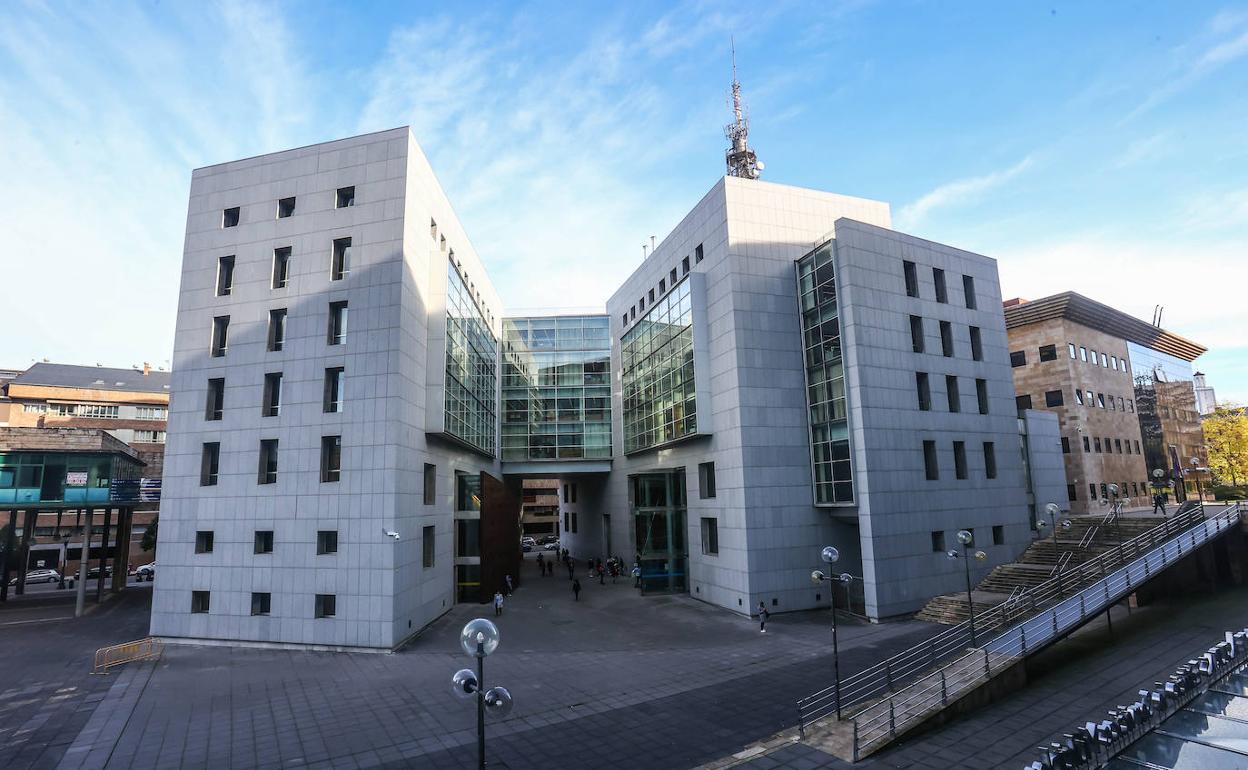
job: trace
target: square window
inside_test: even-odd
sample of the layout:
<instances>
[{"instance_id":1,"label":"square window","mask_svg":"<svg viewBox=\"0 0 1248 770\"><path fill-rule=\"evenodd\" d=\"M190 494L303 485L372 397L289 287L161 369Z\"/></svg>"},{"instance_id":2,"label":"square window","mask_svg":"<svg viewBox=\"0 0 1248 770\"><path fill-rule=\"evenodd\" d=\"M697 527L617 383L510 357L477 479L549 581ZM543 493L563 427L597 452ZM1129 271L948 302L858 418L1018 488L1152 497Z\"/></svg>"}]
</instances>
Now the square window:
<instances>
[{"instance_id":1,"label":"square window","mask_svg":"<svg viewBox=\"0 0 1248 770\"><path fill-rule=\"evenodd\" d=\"M276 482L278 467L278 439L262 439L260 443L258 470L258 484L271 484Z\"/></svg>"},{"instance_id":2,"label":"square window","mask_svg":"<svg viewBox=\"0 0 1248 770\"><path fill-rule=\"evenodd\" d=\"M254 536L254 554L271 554L273 551L273 531L255 531Z\"/></svg>"},{"instance_id":3,"label":"square window","mask_svg":"<svg viewBox=\"0 0 1248 770\"><path fill-rule=\"evenodd\" d=\"M715 555L719 553L718 542L717 519L708 517L701 517L701 535L702 553L705 555Z\"/></svg>"},{"instance_id":4,"label":"square window","mask_svg":"<svg viewBox=\"0 0 1248 770\"><path fill-rule=\"evenodd\" d=\"M338 552L338 532L335 530L322 530L317 532L317 554L320 555L332 554Z\"/></svg>"},{"instance_id":5,"label":"square window","mask_svg":"<svg viewBox=\"0 0 1248 770\"><path fill-rule=\"evenodd\" d=\"M947 403L949 412L954 413L960 412L960 398L958 380L956 376L950 375L945 376L946 382Z\"/></svg>"},{"instance_id":6,"label":"square window","mask_svg":"<svg viewBox=\"0 0 1248 770\"><path fill-rule=\"evenodd\" d=\"M926 480L939 480L939 474L935 441L927 440L922 442L925 467Z\"/></svg>"},{"instance_id":7,"label":"square window","mask_svg":"<svg viewBox=\"0 0 1248 770\"><path fill-rule=\"evenodd\" d=\"M338 188L336 192L336 203L335 207L339 209L353 206L355 202L355 186Z\"/></svg>"},{"instance_id":8,"label":"square window","mask_svg":"<svg viewBox=\"0 0 1248 770\"><path fill-rule=\"evenodd\" d=\"M201 486L212 486L217 484L218 478L220 446L219 442L207 442L202 445L201 464Z\"/></svg>"},{"instance_id":9,"label":"square window","mask_svg":"<svg viewBox=\"0 0 1248 770\"><path fill-rule=\"evenodd\" d=\"M982 342L982 338L981 329L976 326L969 326L969 334L972 357L973 361L983 361Z\"/></svg>"},{"instance_id":10,"label":"square window","mask_svg":"<svg viewBox=\"0 0 1248 770\"><path fill-rule=\"evenodd\" d=\"M933 552L944 553L946 552L946 543L944 531L931 531L931 549Z\"/></svg>"},{"instance_id":11,"label":"square window","mask_svg":"<svg viewBox=\"0 0 1248 770\"><path fill-rule=\"evenodd\" d=\"M228 228L235 227L239 224L240 218L240 208L237 207L223 209L222 224L222 228Z\"/></svg>"},{"instance_id":12,"label":"square window","mask_svg":"<svg viewBox=\"0 0 1248 770\"><path fill-rule=\"evenodd\" d=\"M279 352L283 349L286 327L287 311L284 307L269 310L269 317L267 343L267 348L269 352Z\"/></svg>"},{"instance_id":13,"label":"square window","mask_svg":"<svg viewBox=\"0 0 1248 770\"><path fill-rule=\"evenodd\" d=\"M315 618L322 618L333 617L336 613L336 595L332 594L315 594Z\"/></svg>"},{"instance_id":14,"label":"square window","mask_svg":"<svg viewBox=\"0 0 1248 770\"><path fill-rule=\"evenodd\" d=\"M954 348L951 322L946 321L939 321L942 348L942 352L945 357L954 357Z\"/></svg>"},{"instance_id":15,"label":"square window","mask_svg":"<svg viewBox=\"0 0 1248 770\"><path fill-rule=\"evenodd\" d=\"M1003 525L994 525L992 528L992 533L993 545L1005 545L1004 529Z\"/></svg>"},{"instance_id":16,"label":"square window","mask_svg":"<svg viewBox=\"0 0 1248 770\"><path fill-rule=\"evenodd\" d=\"M286 287L288 282L290 261L292 251L292 247L281 247L274 249L272 272L271 288L276 290Z\"/></svg>"},{"instance_id":17,"label":"square window","mask_svg":"<svg viewBox=\"0 0 1248 770\"><path fill-rule=\"evenodd\" d=\"M935 286L935 294L937 303L948 303L945 275L943 270L937 268L933 268L933 278Z\"/></svg>"},{"instance_id":18,"label":"square window","mask_svg":"<svg viewBox=\"0 0 1248 770\"><path fill-rule=\"evenodd\" d=\"M716 498L716 485L715 467L713 462L699 463L700 498L705 499Z\"/></svg>"},{"instance_id":19,"label":"square window","mask_svg":"<svg viewBox=\"0 0 1248 770\"><path fill-rule=\"evenodd\" d=\"M422 530L422 564L424 568L431 568L435 566L435 526L425 526Z\"/></svg>"},{"instance_id":20,"label":"square window","mask_svg":"<svg viewBox=\"0 0 1248 770\"><path fill-rule=\"evenodd\" d=\"M271 608L271 593L265 592L253 592L251 595L251 613L253 616L260 615L269 615Z\"/></svg>"},{"instance_id":21,"label":"square window","mask_svg":"<svg viewBox=\"0 0 1248 770\"><path fill-rule=\"evenodd\" d=\"M921 411L930 411L931 404L929 378L928 374L924 372L916 372L916 386L918 406Z\"/></svg>"},{"instance_id":22,"label":"square window","mask_svg":"<svg viewBox=\"0 0 1248 770\"><path fill-rule=\"evenodd\" d=\"M207 386L207 394L205 410L205 420L210 421L214 421L221 420L223 415L224 387L225 382L224 378L209 378Z\"/></svg>"},{"instance_id":23,"label":"square window","mask_svg":"<svg viewBox=\"0 0 1248 770\"><path fill-rule=\"evenodd\" d=\"M338 367L330 367L325 369L323 396L323 413L341 413L343 409L345 367Z\"/></svg>"},{"instance_id":24,"label":"square window","mask_svg":"<svg viewBox=\"0 0 1248 770\"><path fill-rule=\"evenodd\" d=\"M925 348L923 323L923 319L918 316L911 315L909 318L913 352L918 353L923 353Z\"/></svg>"},{"instance_id":25,"label":"square window","mask_svg":"<svg viewBox=\"0 0 1248 770\"><path fill-rule=\"evenodd\" d=\"M352 237L333 239L332 246L331 269L331 281L343 280L349 272L352 246Z\"/></svg>"},{"instance_id":26,"label":"square window","mask_svg":"<svg viewBox=\"0 0 1248 770\"><path fill-rule=\"evenodd\" d=\"M1010 354L1010 361L1013 368L1021 367L1026 365L1026 355L1025 351L1012 351Z\"/></svg>"},{"instance_id":27,"label":"square window","mask_svg":"<svg viewBox=\"0 0 1248 770\"><path fill-rule=\"evenodd\" d=\"M295 211L296 197L287 197L278 200L277 215L278 219L291 217Z\"/></svg>"},{"instance_id":28,"label":"square window","mask_svg":"<svg viewBox=\"0 0 1248 770\"><path fill-rule=\"evenodd\" d=\"M963 285L966 309L977 309L977 303L974 280L973 276L967 275L963 275Z\"/></svg>"},{"instance_id":29,"label":"square window","mask_svg":"<svg viewBox=\"0 0 1248 770\"><path fill-rule=\"evenodd\" d=\"M425 463L423 477L423 505L431 505L435 504L436 498L436 465Z\"/></svg>"},{"instance_id":30,"label":"square window","mask_svg":"<svg viewBox=\"0 0 1248 770\"><path fill-rule=\"evenodd\" d=\"M340 480L341 472L341 436L323 436L321 443L321 482L325 483L336 482Z\"/></svg>"},{"instance_id":31,"label":"square window","mask_svg":"<svg viewBox=\"0 0 1248 770\"><path fill-rule=\"evenodd\" d=\"M1056 360L1057 356L1055 345L1045 345L1038 348L1039 361L1044 362Z\"/></svg>"},{"instance_id":32,"label":"square window","mask_svg":"<svg viewBox=\"0 0 1248 770\"><path fill-rule=\"evenodd\" d=\"M230 296L232 289L232 284L235 262L235 255L224 256L219 257L217 275L216 296Z\"/></svg>"},{"instance_id":33,"label":"square window","mask_svg":"<svg viewBox=\"0 0 1248 770\"><path fill-rule=\"evenodd\" d=\"M230 316L219 316L214 318L212 329L210 348L212 357L224 357L228 349L228 333L230 320Z\"/></svg>"},{"instance_id":34,"label":"square window","mask_svg":"<svg viewBox=\"0 0 1248 770\"><path fill-rule=\"evenodd\" d=\"M264 381L262 408L262 417L278 416L280 411L282 376L282 372L266 373Z\"/></svg>"},{"instance_id":35,"label":"square window","mask_svg":"<svg viewBox=\"0 0 1248 770\"><path fill-rule=\"evenodd\" d=\"M903 261L903 271L906 293L908 297L919 298L919 289L917 279L917 269L915 263L910 261Z\"/></svg>"},{"instance_id":36,"label":"square window","mask_svg":"<svg viewBox=\"0 0 1248 770\"><path fill-rule=\"evenodd\" d=\"M210 606L210 591L192 591L191 602L191 613L196 614L205 614L209 612Z\"/></svg>"},{"instance_id":37,"label":"square window","mask_svg":"<svg viewBox=\"0 0 1248 770\"><path fill-rule=\"evenodd\" d=\"M995 442L983 442L982 448L983 452L985 467L986 478L994 480L997 476L997 467L995 457Z\"/></svg>"},{"instance_id":38,"label":"square window","mask_svg":"<svg viewBox=\"0 0 1248 770\"><path fill-rule=\"evenodd\" d=\"M212 553L214 545L214 531L197 531L195 541L195 554Z\"/></svg>"},{"instance_id":39,"label":"square window","mask_svg":"<svg viewBox=\"0 0 1248 770\"><path fill-rule=\"evenodd\" d=\"M1024 395L1016 396L1016 410L1021 413L1023 411L1031 409L1033 405L1031 396L1029 395Z\"/></svg>"},{"instance_id":40,"label":"square window","mask_svg":"<svg viewBox=\"0 0 1248 770\"><path fill-rule=\"evenodd\" d=\"M1059 390L1045 391L1045 402L1047 407L1059 407L1064 405L1063 391Z\"/></svg>"},{"instance_id":41,"label":"square window","mask_svg":"<svg viewBox=\"0 0 1248 770\"><path fill-rule=\"evenodd\" d=\"M965 442L959 441L954 441L953 446L955 465L955 475L957 479L964 480L968 478L965 446Z\"/></svg>"}]
</instances>

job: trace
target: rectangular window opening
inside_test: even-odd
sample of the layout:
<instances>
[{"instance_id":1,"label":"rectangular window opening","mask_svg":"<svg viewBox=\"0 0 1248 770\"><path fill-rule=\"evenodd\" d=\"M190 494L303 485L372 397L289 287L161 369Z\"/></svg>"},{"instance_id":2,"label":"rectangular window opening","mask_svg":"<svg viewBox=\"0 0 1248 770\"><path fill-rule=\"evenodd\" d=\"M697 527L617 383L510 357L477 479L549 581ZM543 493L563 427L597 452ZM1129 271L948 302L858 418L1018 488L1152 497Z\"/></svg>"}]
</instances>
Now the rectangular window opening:
<instances>
[{"instance_id":1,"label":"rectangular window opening","mask_svg":"<svg viewBox=\"0 0 1248 770\"><path fill-rule=\"evenodd\" d=\"M197 531L195 539L195 554L212 553L214 546L214 531Z\"/></svg>"},{"instance_id":2,"label":"rectangular window opening","mask_svg":"<svg viewBox=\"0 0 1248 770\"><path fill-rule=\"evenodd\" d=\"M957 479L964 480L968 478L967 465L965 447L965 442L961 441L954 441L953 446L955 465L955 475Z\"/></svg>"},{"instance_id":3,"label":"rectangular window opening","mask_svg":"<svg viewBox=\"0 0 1248 770\"><path fill-rule=\"evenodd\" d=\"M338 531L334 530L320 530L317 534L317 555L324 555L337 553L338 549Z\"/></svg>"},{"instance_id":4,"label":"rectangular window opening","mask_svg":"<svg viewBox=\"0 0 1248 770\"><path fill-rule=\"evenodd\" d=\"M917 275L917 269L915 263L910 261L903 261L903 270L906 292L907 296L916 298L919 297L919 291Z\"/></svg>"},{"instance_id":5,"label":"rectangular window opening","mask_svg":"<svg viewBox=\"0 0 1248 770\"><path fill-rule=\"evenodd\" d=\"M338 188L336 192L336 202L335 207L339 209L354 206L355 200L355 186Z\"/></svg>"},{"instance_id":6,"label":"rectangular window opening","mask_svg":"<svg viewBox=\"0 0 1248 770\"><path fill-rule=\"evenodd\" d=\"M271 610L271 593L267 592L253 592L251 595L251 615L258 616L269 615Z\"/></svg>"},{"instance_id":7,"label":"rectangular window opening","mask_svg":"<svg viewBox=\"0 0 1248 770\"><path fill-rule=\"evenodd\" d=\"M291 217L295 211L296 197L287 197L278 200L277 215L278 219Z\"/></svg>"},{"instance_id":8,"label":"rectangular window opening","mask_svg":"<svg viewBox=\"0 0 1248 770\"><path fill-rule=\"evenodd\" d=\"M329 309L327 339L327 345L344 345L347 325L348 305L347 301L329 302Z\"/></svg>"},{"instance_id":9,"label":"rectangular window opening","mask_svg":"<svg viewBox=\"0 0 1248 770\"><path fill-rule=\"evenodd\" d=\"M343 366L325 368L323 394L323 413L339 413L343 411L343 406L345 371Z\"/></svg>"},{"instance_id":10,"label":"rectangular window opening","mask_svg":"<svg viewBox=\"0 0 1248 770\"><path fill-rule=\"evenodd\" d=\"M222 223L222 228L229 228L238 226L240 219L240 207L231 207L223 210Z\"/></svg>"},{"instance_id":11,"label":"rectangular window opening","mask_svg":"<svg viewBox=\"0 0 1248 770\"><path fill-rule=\"evenodd\" d=\"M946 282L944 270L937 268L933 268L933 278L935 285L935 295L937 303L948 303Z\"/></svg>"},{"instance_id":12,"label":"rectangular window opening","mask_svg":"<svg viewBox=\"0 0 1248 770\"><path fill-rule=\"evenodd\" d=\"M967 275L962 276L966 309L977 309L977 303L974 280L973 276Z\"/></svg>"},{"instance_id":13,"label":"rectangular window opening","mask_svg":"<svg viewBox=\"0 0 1248 770\"><path fill-rule=\"evenodd\" d=\"M423 527L422 532L422 564L423 568L433 568L435 564L436 545L435 540L435 527L431 525Z\"/></svg>"},{"instance_id":14,"label":"rectangular window opening","mask_svg":"<svg viewBox=\"0 0 1248 770\"><path fill-rule=\"evenodd\" d=\"M212 486L218 483L220 445L219 442L207 442L202 445L201 464L201 477L200 482L201 486Z\"/></svg>"},{"instance_id":15,"label":"rectangular window opening","mask_svg":"<svg viewBox=\"0 0 1248 770\"><path fill-rule=\"evenodd\" d=\"M916 372L916 386L918 406L921 411L931 411L931 403L929 379L929 375L924 372Z\"/></svg>"},{"instance_id":16,"label":"rectangular window opening","mask_svg":"<svg viewBox=\"0 0 1248 770\"><path fill-rule=\"evenodd\" d=\"M335 616L336 612L336 595L332 594L315 594L315 618L326 618Z\"/></svg>"},{"instance_id":17,"label":"rectangular window opening","mask_svg":"<svg viewBox=\"0 0 1248 770\"><path fill-rule=\"evenodd\" d=\"M946 383L946 387L948 411L952 413L960 412L960 396L957 376L951 375L945 377Z\"/></svg>"},{"instance_id":18,"label":"rectangular window opening","mask_svg":"<svg viewBox=\"0 0 1248 770\"><path fill-rule=\"evenodd\" d=\"M700 498L705 499L716 498L716 485L715 467L713 462L699 463Z\"/></svg>"},{"instance_id":19,"label":"rectangular window opening","mask_svg":"<svg viewBox=\"0 0 1248 770\"><path fill-rule=\"evenodd\" d=\"M192 591L191 613L196 614L205 614L209 612L210 604L210 591Z\"/></svg>"},{"instance_id":20,"label":"rectangular window opening","mask_svg":"<svg viewBox=\"0 0 1248 770\"><path fill-rule=\"evenodd\" d=\"M936 442L932 440L925 440L922 445L923 449L926 479L929 480L939 480L939 475L936 448Z\"/></svg>"},{"instance_id":21,"label":"rectangular window opening","mask_svg":"<svg viewBox=\"0 0 1248 770\"><path fill-rule=\"evenodd\" d=\"M205 419L208 421L214 421L221 420L223 416L224 394L225 378L209 378L207 388L207 395L205 409Z\"/></svg>"},{"instance_id":22,"label":"rectangular window opening","mask_svg":"<svg viewBox=\"0 0 1248 770\"><path fill-rule=\"evenodd\" d=\"M341 476L341 436L323 436L321 443L321 482L328 483L339 481Z\"/></svg>"},{"instance_id":23,"label":"rectangular window opening","mask_svg":"<svg viewBox=\"0 0 1248 770\"><path fill-rule=\"evenodd\" d=\"M228 349L228 333L230 320L230 316L216 316L213 322L211 340L211 357L224 357Z\"/></svg>"},{"instance_id":24,"label":"rectangular window opening","mask_svg":"<svg viewBox=\"0 0 1248 770\"><path fill-rule=\"evenodd\" d=\"M436 465L425 463L423 474L423 505L434 505L436 500Z\"/></svg>"},{"instance_id":25,"label":"rectangular window opening","mask_svg":"<svg viewBox=\"0 0 1248 770\"><path fill-rule=\"evenodd\" d=\"M352 244L352 237L333 239L332 246L331 271L331 281L337 281L342 280L349 274Z\"/></svg>"},{"instance_id":26,"label":"rectangular window opening","mask_svg":"<svg viewBox=\"0 0 1248 770\"><path fill-rule=\"evenodd\" d=\"M979 414L985 415L989 414L989 404L987 384L986 379L976 379L976 392Z\"/></svg>"},{"instance_id":27,"label":"rectangular window opening","mask_svg":"<svg viewBox=\"0 0 1248 770\"><path fill-rule=\"evenodd\" d=\"M259 484L271 484L277 482L278 460L278 439L261 439L260 445L257 480Z\"/></svg>"},{"instance_id":28,"label":"rectangular window opening","mask_svg":"<svg viewBox=\"0 0 1248 770\"><path fill-rule=\"evenodd\" d=\"M702 553L706 555L714 555L719 553L718 538L717 519L709 517L701 517L701 533Z\"/></svg>"},{"instance_id":29,"label":"rectangular window opening","mask_svg":"<svg viewBox=\"0 0 1248 770\"><path fill-rule=\"evenodd\" d=\"M273 551L273 531L258 531L254 532L254 554L271 554Z\"/></svg>"},{"instance_id":30,"label":"rectangular window opening","mask_svg":"<svg viewBox=\"0 0 1248 770\"><path fill-rule=\"evenodd\" d=\"M271 285L272 289L281 289L287 286L289 275L290 260L292 251L292 247L281 247L274 249L273 255L272 278Z\"/></svg>"},{"instance_id":31,"label":"rectangular window opening","mask_svg":"<svg viewBox=\"0 0 1248 770\"><path fill-rule=\"evenodd\" d=\"M983 442L983 453L986 478L991 479L997 478L997 468L995 456L995 446L994 442Z\"/></svg>"},{"instance_id":32,"label":"rectangular window opening","mask_svg":"<svg viewBox=\"0 0 1248 770\"><path fill-rule=\"evenodd\" d=\"M283 349L286 329L287 310L283 307L269 310L267 341L267 351L272 352L279 352Z\"/></svg>"},{"instance_id":33,"label":"rectangular window opening","mask_svg":"<svg viewBox=\"0 0 1248 770\"><path fill-rule=\"evenodd\" d=\"M282 372L265 373L263 391L262 416L267 417L279 416L280 412L282 380Z\"/></svg>"},{"instance_id":34,"label":"rectangular window opening","mask_svg":"<svg viewBox=\"0 0 1248 770\"><path fill-rule=\"evenodd\" d=\"M918 353L923 353L925 348L923 320L920 316L911 315L909 318L913 352Z\"/></svg>"},{"instance_id":35,"label":"rectangular window opening","mask_svg":"<svg viewBox=\"0 0 1248 770\"><path fill-rule=\"evenodd\" d=\"M223 256L218 258L216 296L229 296L232 291L232 286L235 262L235 255Z\"/></svg>"}]
</instances>

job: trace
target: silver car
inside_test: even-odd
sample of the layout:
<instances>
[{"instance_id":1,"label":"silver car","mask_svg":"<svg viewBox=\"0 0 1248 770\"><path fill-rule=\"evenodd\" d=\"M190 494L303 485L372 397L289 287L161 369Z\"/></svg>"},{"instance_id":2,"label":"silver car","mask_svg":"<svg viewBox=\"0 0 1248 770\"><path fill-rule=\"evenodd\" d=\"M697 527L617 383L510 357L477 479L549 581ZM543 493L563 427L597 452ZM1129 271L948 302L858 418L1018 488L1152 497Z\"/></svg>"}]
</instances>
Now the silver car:
<instances>
[{"instance_id":1,"label":"silver car","mask_svg":"<svg viewBox=\"0 0 1248 770\"><path fill-rule=\"evenodd\" d=\"M45 583L50 583L59 582L61 578L60 573L53 569L39 569L26 572L26 584ZM15 577L10 580L9 585L12 586L17 585L19 579Z\"/></svg>"}]
</instances>

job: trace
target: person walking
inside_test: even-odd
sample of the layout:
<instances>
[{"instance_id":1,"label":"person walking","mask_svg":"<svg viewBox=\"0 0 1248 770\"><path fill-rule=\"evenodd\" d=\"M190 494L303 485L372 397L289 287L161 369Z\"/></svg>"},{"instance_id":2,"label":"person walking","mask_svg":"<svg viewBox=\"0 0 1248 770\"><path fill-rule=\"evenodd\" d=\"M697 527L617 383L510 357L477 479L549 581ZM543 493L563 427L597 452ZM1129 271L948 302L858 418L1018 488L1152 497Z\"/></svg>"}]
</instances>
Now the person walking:
<instances>
[{"instance_id":1,"label":"person walking","mask_svg":"<svg viewBox=\"0 0 1248 770\"><path fill-rule=\"evenodd\" d=\"M572 585L572 589L574 594L574 601L579 601L579 595L581 591L581 585L578 579L573 579Z\"/></svg>"},{"instance_id":2,"label":"person walking","mask_svg":"<svg viewBox=\"0 0 1248 770\"><path fill-rule=\"evenodd\" d=\"M539 567L540 574L544 577L546 573L545 570L545 563L544 559L543 554L539 553L536 560Z\"/></svg>"},{"instance_id":3,"label":"person walking","mask_svg":"<svg viewBox=\"0 0 1248 770\"><path fill-rule=\"evenodd\" d=\"M766 633L766 627L765 629L766 622L769 616L769 613L765 606L764 602L760 601L758 608L758 614L760 630L760 633Z\"/></svg>"},{"instance_id":4,"label":"person walking","mask_svg":"<svg viewBox=\"0 0 1248 770\"><path fill-rule=\"evenodd\" d=\"M600 562L597 567L597 574L599 579L600 585L605 585L605 571L604 567Z\"/></svg>"},{"instance_id":5,"label":"person walking","mask_svg":"<svg viewBox=\"0 0 1248 770\"><path fill-rule=\"evenodd\" d=\"M1154 494L1153 502L1154 501L1153 513L1161 512L1163 516L1166 514L1166 508L1165 499L1161 493Z\"/></svg>"},{"instance_id":6,"label":"person walking","mask_svg":"<svg viewBox=\"0 0 1248 770\"><path fill-rule=\"evenodd\" d=\"M635 581L634 588L641 588L641 578L642 572L638 563L635 563L631 571L631 573Z\"/></svg>"},{"instance_id":7,"label":"person walking","mask_svg":"<svg viewBox=\"0 0 1248 770\"><path fill-rule=\"evenodd\" d=\"M495 616L502 616L504 599L501 592L496 592L494 596L494 602Z\"/></svg>"},{"instance_id":8,"label":"person walking","mask_svg":"<svg viewBox=\"0 0 1248 770\"><path fill-rule=\"evenodd\" d=\"M569 580L574 580L574 565L573 560L565 557L565 563L567 568Z\"/></svg>"},{"instance_id":9,"label":"person walking","mask_svg":"<svg viewBox=\"0 0 1248 770\"><path fill-rule=\"evenodd\" d=\"M514 588L513 579L511 575L507 574L505 577L506 588L508 597L512 596Z\"/></svg>"}]
</instances>

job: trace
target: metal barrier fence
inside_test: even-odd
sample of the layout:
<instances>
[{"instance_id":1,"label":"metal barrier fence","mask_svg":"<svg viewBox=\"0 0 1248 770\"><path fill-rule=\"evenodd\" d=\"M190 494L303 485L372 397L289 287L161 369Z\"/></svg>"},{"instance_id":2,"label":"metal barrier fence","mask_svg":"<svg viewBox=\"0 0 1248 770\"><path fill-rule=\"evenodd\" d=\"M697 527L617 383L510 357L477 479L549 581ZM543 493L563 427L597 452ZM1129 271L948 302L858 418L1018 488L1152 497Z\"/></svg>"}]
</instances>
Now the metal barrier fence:
<instances>
[{"instance_id":1,"label":"metal barrier fence","mask_svg":"<svg viewBox=\"0 0 1248 770\"><path fill-rule=\"evenodd\" d=\"M853 717L853 757L855 761L883 745L1016 662L1063 638L1161 571L1236 525L1241 519L1241 505L1237 503L1175 537L1143 552L1133 551L1131 543L1123 544L1122 551L1136 556L1094 582L1076 590L1062 600L948 664L861 710Z\"/></svg>"},{"instance_id":2,"label":"metal barrier fence","mask_svg":"<svg viewBox=\"0 0 1248 770\"><path fill-rule=\"evenodd\" d=\"M956 658L994 631L1041 611L1064 598L1072 588L1104 575L1111 568L1203 521L1205 514L1202 508L1194 508L1170 519L1092 560L1060 572L1046 582L975 615L976 634L973 641L969 621L950 627L919 644L843 679L838 692L834 684L797 701L799 729L836 712L838 696L842 711L892 693L942 663Z\"/></svg>"},{"instance_id":3,"label":"metal barrier fence","mask_svg":"<svg viewBox=\"0 0 1248 770\"><path fill-rule=\"evenodd\" d=\"M103 674L110 668L130 662L153 659L158 659L164 651L164 643L155 638L150 637L143 639L98 649L94 656L92 674Z\"/></svg>"}]
</instances>

